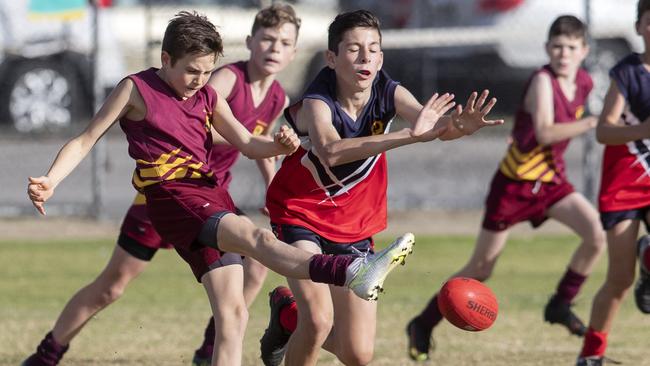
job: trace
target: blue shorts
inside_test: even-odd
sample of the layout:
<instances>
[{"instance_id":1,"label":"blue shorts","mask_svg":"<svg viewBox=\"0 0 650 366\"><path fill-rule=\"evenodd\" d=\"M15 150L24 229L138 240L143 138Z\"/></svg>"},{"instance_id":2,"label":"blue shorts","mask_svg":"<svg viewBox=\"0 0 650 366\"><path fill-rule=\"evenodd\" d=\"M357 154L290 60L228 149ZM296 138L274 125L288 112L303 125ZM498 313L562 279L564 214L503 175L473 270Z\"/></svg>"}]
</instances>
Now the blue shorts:
<instances>
[{"instance_id":1,"label":"blue shorts","mask_svg":"<svg viewBox=\"0 0 650 366\"><path fill-rule=\"evenodd\" d=\"M647 232L650 233L650 224L646 220L646 216L649 210L650 210L650 206L642 207L642 208L627 210L604 212L600 212L600 219L604 230L608 231L613 228L617 224L626 220L639 220L644 222Z\"/></svg>"},{"instance_id":2,"label":"blue shorts","mask_svg":"<svg viewBox=\"0 0 650 366\"><path fill-rule=\"evenodd\" d=\"M364 252L371 254L374 253L374 243L371 237L363 240L351 243L340 243L331 241L323 237L304 227L293 225L282 225L271 223L272 230L278 239L286 243L293 243L300 240L305 240L310 241L319 246L323 254L336 255L342 255L357 254L357 251Z\"/></svg>"}]
</instances>

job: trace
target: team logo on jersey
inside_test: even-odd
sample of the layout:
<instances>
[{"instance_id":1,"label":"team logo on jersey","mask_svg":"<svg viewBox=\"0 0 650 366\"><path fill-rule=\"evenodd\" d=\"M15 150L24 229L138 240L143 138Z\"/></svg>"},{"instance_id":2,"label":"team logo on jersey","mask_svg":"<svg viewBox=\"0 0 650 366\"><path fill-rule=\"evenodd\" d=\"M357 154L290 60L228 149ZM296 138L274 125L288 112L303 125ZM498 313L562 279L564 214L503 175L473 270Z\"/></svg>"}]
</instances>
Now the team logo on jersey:
<instances>
[{"instance_id":1,"label":"team logo on jersey","mask_svg":"<svg viewBox=\"0 0 650 366\"><path fill-rule=\"evenodd\" d=\"M206 132L210 132L211 131L212 123L212 112L209 111L205 109L204 108L203 113L205 113L205 120L204 127Z\"/></svg>"},{"instance_id":2,"label":"team logo on jersey","mask_svg":"<svg viewBox=\"0 0 650 366\"><path fill-rule=\"evenodd\" d=\"M269 124L262 120L257 119L256 124L252 132L253 135L261 135L265 132L268 125Z\"/></svg>"},{"instance_id":3,"label":"team logo on jersey","mask_svg":"<svg viewBox=\"0 0 650 366\"><path fill-rule=\"evenodd\" d=\"M583 105L580 105L576 110L576 111L575 115L576 119L580 119L584 115L585 109Z\"/></svg>"},{"instance_id":4,"label":"team logo on jersey","mask_svg":"<svg viewBox=\"0 0 650 366\"><path fill-rule=\"evenodd\" d=\"M371 130L372 135L376 135L383 134L384 132L384 125L383 121L379 120L376 120L372 123Z\"/></svg>"}]
</instances>

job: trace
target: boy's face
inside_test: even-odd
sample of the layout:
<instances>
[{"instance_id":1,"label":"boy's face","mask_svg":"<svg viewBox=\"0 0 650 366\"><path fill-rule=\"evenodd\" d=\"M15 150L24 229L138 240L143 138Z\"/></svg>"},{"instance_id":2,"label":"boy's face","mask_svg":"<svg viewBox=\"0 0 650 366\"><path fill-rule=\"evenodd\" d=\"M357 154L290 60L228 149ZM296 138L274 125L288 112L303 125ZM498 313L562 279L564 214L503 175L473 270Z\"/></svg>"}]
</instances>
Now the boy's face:
<instances>
[{"instance_id":1,"label":"boy's face","mask_svg":"<svg viewBox=\"0 0 650 366\"><path fill-rule=\"evenodd\" d=\"M648 46L650 46L650 11L645 11L642 15L639 20L636 24L636 30L639 35L643 37L644 43L646 46L646 51L648 50Z\"/></svg>"},{"instance_id":2,"label":"boy's face","mask_svg":"<svg viewBox=\"0 0 650 366\"><path fill-rule=\"evenodd\" d=\"M173 66L171 64L171 58L167 52L163 51L161 57L162 65L161 72L161 76L176 93L181 99L187 99L191 97L206 84L212 72L214 71L217 59L216 54L187 54L177 60Z\"/></svg>"},{"instance_id":3,"label":"boy's face","mask_svg":"<svg viewBox=\"0 0 650 366\"><path fill-rule=\"evenodd\" d=\"M546 45L546 50L550 60L550 66L557 75L568 77L575 75L580 66L588 54L589 49L582 37L573 37L565 35L559 35L551 38Z\"/></svg>"},{"instance_id":4,"label":"boy's face","mask_svg":"<svg viewBox=\"0 0 650 366\"><path fill-rule=\"evenodd\" d=\"M266 28L262 27L257 30L254 35L247 37L246 42L248 48L251 52L250 61L254 63L258 70L267 75L275 74L281 71L294 59L296 51L296 45L297 31L294 23L285 23L275 28Z\"/></svg>"},{"instance_id":5,"label":"boy's face","mask_svg":"<svg viewBox=\"0 0 650 366\"><path fill-rule=\"evenodd\" d=\"M335 70L338 80L344 83L346 88L351 88L352 91L361 91L370 88L377 73L381 68L383 63L383 53L381 50L380 37L378 32L375 28L360 27L356 27L345 32L341 41L338 46L338 54L328 50L326 53L327 63L329 67Z\"/></svg>"}]
</instances>

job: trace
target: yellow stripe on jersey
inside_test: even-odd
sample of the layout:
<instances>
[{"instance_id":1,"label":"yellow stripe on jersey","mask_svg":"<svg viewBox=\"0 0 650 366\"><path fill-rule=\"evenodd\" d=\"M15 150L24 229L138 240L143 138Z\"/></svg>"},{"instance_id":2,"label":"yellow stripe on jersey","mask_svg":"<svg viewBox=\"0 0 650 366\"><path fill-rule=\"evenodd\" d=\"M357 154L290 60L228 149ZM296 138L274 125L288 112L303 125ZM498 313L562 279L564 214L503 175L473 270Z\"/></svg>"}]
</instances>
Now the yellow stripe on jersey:
<instances>
[{"instance_id":1,"label":"yellow stripe on jersey","mask_svg":"<svg viewBox=\"0 0 650 366\"><path fill-rule=\"evenodd\" d=\"M199 179L204 176L211 177L214 172L203 173L199 170L204 166L204 162L189 163L193 156L182 157L178 156L180 148L167 153L162 154L159 158L152 162L140 159L136 160L138 166L134 172L132 180L135 187L142 188L157 183L163 180L171 180L185 178Z\"/></svg>"},{"instance_id":2,"label":"yellow stripe on jersey","mask_svg":"<svg viewBox=\"0 0 650 366\"><path fill-rule=\"evenodd\" d=\"M146 204L146 199L144 195L144 194L138 192L136 195L132 204L135 205L142 205Z\"/></svg>"},{"instance_id":3,"label":"yellow stripe on jersey","mask_svg":"<svg viewBox=\"0 0 650 366\"><path fill-rule=\"evenodd\" d=\"M522 181L531 181L552 182L556 174L549 163L550 157L541 145L527 153L522 153L517 147L515 143L512 143L507 152L499 167L500 171L506 176L512 179Z\"/></svg>"}]
</instances>

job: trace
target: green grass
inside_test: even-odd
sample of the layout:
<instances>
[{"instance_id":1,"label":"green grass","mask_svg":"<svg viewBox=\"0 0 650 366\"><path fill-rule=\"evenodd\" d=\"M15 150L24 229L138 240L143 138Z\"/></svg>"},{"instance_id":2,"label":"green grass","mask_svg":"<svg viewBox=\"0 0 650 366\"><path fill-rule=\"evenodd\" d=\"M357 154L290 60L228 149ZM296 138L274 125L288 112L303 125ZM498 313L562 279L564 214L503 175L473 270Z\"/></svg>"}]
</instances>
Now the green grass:
<instances>
[{"instance_id":1,"label":"green grass","mask_svg":"<svg viewBox=\"0 0 650 366\"><path fill-rule=\"evenodd\" d=\"M515 238L510 241L489 284L499 299L499 316L494 326L487 331L476 333L464 332L444 322L434 333L438 349L433 356L433 365L573 365L582 340L570 336L563 328L542 323L542 309L564 269L577 240L570 236L535 236L528 239ZM146 271L130 285L123 298L93 319L74 341L62 365L188 365L194 349L199 345L209 313L207 298L187 267L173 251L160 251ZM96 241L0 242L0 365L16 365L33 350L42 337L51 327L68 298L80 287L93 279L107 261L113 249L113 239ZM448 276L462 266L471 252L473 237L418 237L414 255L408 259L406 267L398 268L386 282L386 293L380 298L375 360L372 365L413 365L406 355L405 323L423 307ZM637 311L629 297L617 317L610 340L609 355L630 365L647 365L647 331L650 319ZM244 348L244 365L259 365L258 340L268 320L267 296L261 295L252 307ZM576 312L584 318L588 318L591 299L603 279L605 264L604 257L577 299ZM272 274L266 282L262 295L285 280ZM339 365L332 356L322 351L321 365ZM380 248L388 238L379 238Z\"/></svg>"}]
</instances>

